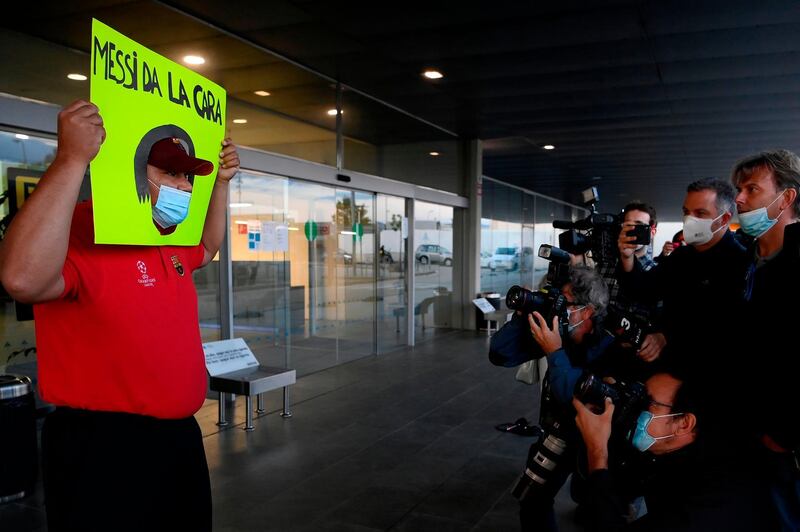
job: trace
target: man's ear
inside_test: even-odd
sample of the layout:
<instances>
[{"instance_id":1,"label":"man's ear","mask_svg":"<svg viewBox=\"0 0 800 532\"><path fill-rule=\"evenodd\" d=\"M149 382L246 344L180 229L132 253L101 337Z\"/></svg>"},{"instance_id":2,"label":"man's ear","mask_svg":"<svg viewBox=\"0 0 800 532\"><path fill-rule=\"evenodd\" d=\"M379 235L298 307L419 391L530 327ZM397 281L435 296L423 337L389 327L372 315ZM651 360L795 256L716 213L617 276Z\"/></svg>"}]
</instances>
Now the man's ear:
<instances>
[{"instance_id":1,"label":"man's ear","mask_svg":"<svg viewBox=\"0 0 800 532\"><path fill-rule=\"evenodd\" d=\"M678 428L677 435L688 434L694 432L697 422L696 416L692 413L687 413L679 417L676 421Z\"/></svg>"},{"instance_id":2,"label":"man's ear","mask_svg":"<svg viewBox=\"0 0 800 532\"><path fill-rule=\"evenodd\" d=\"M798 192L797 189L789 187L785 192L784 190L784 194L785 196L788 192L788 203L785 209L787 209L791 208L797 199Z\"/></svg>"}]
</instances>

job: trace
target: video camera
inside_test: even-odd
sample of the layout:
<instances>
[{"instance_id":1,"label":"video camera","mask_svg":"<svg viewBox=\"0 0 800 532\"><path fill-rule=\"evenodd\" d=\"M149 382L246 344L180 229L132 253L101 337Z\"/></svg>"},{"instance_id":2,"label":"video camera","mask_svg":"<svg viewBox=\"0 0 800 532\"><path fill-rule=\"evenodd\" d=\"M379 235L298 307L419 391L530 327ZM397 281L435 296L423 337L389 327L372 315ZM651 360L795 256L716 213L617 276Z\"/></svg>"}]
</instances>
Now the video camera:
<instances>
[{"instance_id":1,"label":"video camera","mask_svg":"<svg viewBox=\"0 0 800 532\"><path fill-rule=\"evenodd\" d=\"M631 312L626 312L614 305L607 306L607 313L603 320L603 326L607 332L613 336L622 344L629 344L638 350L641 346L646 336L652 331L653 327L647 316Z\"/></svg>"},{"instance_id":2,"label":"video camera","mask_svg":"<svg viewBox=\"0 0 800 532\"><path fill-rule=\"evenodd\" d=\"M582 192L584 204L590 209L591 213L585 219L576 221L562 220L553 220L553 228L567 230L559 235L559 247L569 253L576 255L589 254L596 264L612 263L618 259L619 255L617 244L622 222L622 215L596 212L596 205L599 200L599 194L596 187L591 187Z\"/></svg>"},{"instance_id":3,"label":"video camera","mask_svg":"<svg viewBox=\"0 0 800 532\"><path fill-rule=\"evenodd\" d=\"M507 367L517 366L532 359L541 358L546 355L532 337L527 315L538 311L549 325L554 317L558 317L560 335L563 337L567 334L568 326L567 302L560 289L569 281L570 254L560 249L543 243L539 248L538 256L550 261L545 286L535 292L517 285L510 287L506 297L506 307L513 311L519 311L521 315L515 312L511 320L491 337L489 359L495 365Z\"/></svg>"},{"instance_id":4,"label":"video camera","mask_svg":"<svg viewBox=\"0 0 800 532\"><path fill-rule=\"evenodd\" d=\"M557 482L553 483L552 479L561 475L565 468L572 467L574 462L565 455L576 450L580 436L571 419L564 419L567 415L573 416L572 409L568 413L554 406L551 394L542 393L542 416L541 425L543 433L538 442L531 447L526 465L526 469L512 489L512 495L520 501L539 494L547 498L553 498L561 485ZM640 411L647 407L648 395L643 383L636 382L629 384L619 381L612 384L604 382L592 374L588 374L576 384L575 395L584 404L593 406L597 409L604 409L606 396L611 398L615 407L612 423L612 439L621 438L627 440L632 432Z\"/></svg>"}]
</instances>

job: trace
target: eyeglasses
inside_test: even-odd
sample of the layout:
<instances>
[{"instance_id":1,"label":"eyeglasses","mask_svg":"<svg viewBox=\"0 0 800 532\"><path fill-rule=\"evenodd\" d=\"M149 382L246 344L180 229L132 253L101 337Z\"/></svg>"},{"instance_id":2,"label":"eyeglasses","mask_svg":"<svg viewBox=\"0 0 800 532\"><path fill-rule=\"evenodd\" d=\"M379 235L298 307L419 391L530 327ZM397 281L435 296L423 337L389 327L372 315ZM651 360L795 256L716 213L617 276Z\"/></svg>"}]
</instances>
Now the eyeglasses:
<instances>
[{"instance_id":1,"label":"eyeglasses","mask_svg":"<svg viewBox=\"0 0 800 532\"><path fill-rule=\"evenodd\" d=\"M670 409L671 411L674 406L674 405L663 403L655 400L651 398L649 398L649 405L665 407Z\"/></svg>"}]
</instances>

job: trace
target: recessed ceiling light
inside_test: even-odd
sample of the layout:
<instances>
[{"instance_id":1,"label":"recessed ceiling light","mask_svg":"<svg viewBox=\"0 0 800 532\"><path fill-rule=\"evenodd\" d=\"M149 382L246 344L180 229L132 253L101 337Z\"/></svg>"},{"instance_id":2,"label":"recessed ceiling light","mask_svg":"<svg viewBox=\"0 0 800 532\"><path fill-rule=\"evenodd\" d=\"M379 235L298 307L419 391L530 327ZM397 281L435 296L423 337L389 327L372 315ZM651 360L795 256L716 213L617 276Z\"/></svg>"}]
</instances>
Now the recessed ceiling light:
<instances>
[{"instance_id":1,"label":"recessed ceiling light","mask_svg":"<svg viewBox=\"0 0 800 532\"><path fill-rule=\"evenodd\" d=\"M238 118L237 119L233 119L233 123L238 124L244 124L248 122L248 119Z\"/></svg>"},{"instance_id":2,"label":"recessed ceiling light","mask_svg":"<svg viewBox=\"0 0 800 532\"><path fill-rule=\"evenodd\" d=\"M423 72L423 76L429 79L440 79L444 77L442 73L440 71L432 69L428 69Z\"/></svg>"},{"instance_id":3,"label":"recessed ceiling light","mask_svg":"<svg viewBox=\"0 0 800 532\"><path fill-rule=\"evenodd\" d=\"M270 96L271 94L267 91L261 90L257 90L259 91L255 91L254 94L264 97L266 96Z\"/></svg>"},{"instance_id":4,"label":"recessed ceiling light","mask_svg":"<svg viewBox=\"0 0 800 532\"><path fill-rule=\"evenodd\" d=\"M253 203L233 202L235 203L231 203L228 205L232 208L238 208L251 207ZM246 224L248 222L241 222L237 221L236 223L242 224Z\"/></svg>"},{"instance_id":5,"label":"recessed ceiling light","mask_svg":"<svg viewBox=\"0 0 800 532\"><path fill-rule=\"evenodd\" d=\"M17 139L24 140L28 140L30 137L27 135L18 133L14 135Z\"/></svg>"},{"instance_id":6,"label":"recessed ceiling light","mask_svg":"<svg viewBox=\"0 0 800 532\"><path fill-rule=\"evenodd\" d=\"M67 75L68 79L79 81L83 81L87 80L87 76L82 74L75 73L71 73Z\"/></svg>"},{"instance_id":7,"label":"recessed ceiling light","mask_svg":"<svg viewBox=\"0 0 800 532\"><path fill-rule=\"evenodd\" d=\"M549 144L543 146L543 149L548 150L554 150L556 146Z\"/></svg>"},{"instance_id":8,"label":"recessed ceiling light","mask_svg":"<svg viewBox=\"0 0 800 532\"><path fill-rule=\"evenodd\" d=\"M336 116L337 112L337 110L335 109L329 109L326 113L330 116ZM339 110L339 114L343 114L343 110L341 110L340 112Z\"/></svg>"},{"instance_id":9,"label":"recessed ceiling light","mask_svg":"<svg viewBox=\"0 0 800 532\"><path fill-rule=\"evenodd\" d=\"M205 59L201 56L191 55L187 55L183 57L184 63L191 65L201 65L205 63Z\"/></svg>"},{"instance_id":10,"label":"recessed ceiling light","mask_svg":"<svg viewBox=\"0 0 800 532\"><path fill-rule=\"evenodd\" d=\"M432 151L428 154L435 157L440 155L440 153L435 151Z\"/></svg>"},{"instance_id":11,"label":"recessed ceiling light","mask_svg":"<svg viewBox=\"0 0 800 532\"><path fill-rule=\"evenodd\" d=\"M594 181L598 181L602 180L602 176L593 176L592 179Z\"/></svg>"}]
</instances>

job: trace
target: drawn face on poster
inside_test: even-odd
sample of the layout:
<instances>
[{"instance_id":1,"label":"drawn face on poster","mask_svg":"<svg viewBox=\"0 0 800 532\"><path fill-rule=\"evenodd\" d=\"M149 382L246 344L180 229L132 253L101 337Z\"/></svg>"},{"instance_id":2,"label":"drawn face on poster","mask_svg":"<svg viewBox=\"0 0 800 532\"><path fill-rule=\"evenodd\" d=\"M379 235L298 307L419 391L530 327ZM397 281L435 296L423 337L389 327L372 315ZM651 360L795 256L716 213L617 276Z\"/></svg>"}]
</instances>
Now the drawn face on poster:
<instances>
[{"instance_id":1,"label":"drawn face on poster","mask_svg":"<svg viewBox=\"0 0 800 532\"><path fill-rule=\"evenodd\" d=\"M226 96L224 89L193 71L155 53L94 19L93 24L91 69L91 99L103 116L107 137L100 151L91 164L91 173L95 242L105 244L157 245L196 245L200 240L217 168L215 163L225 131L224 127Z\"/></svg>"}]
</instances>

